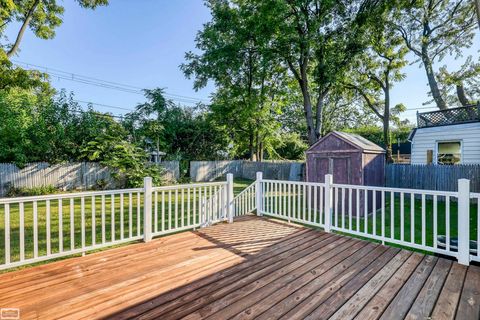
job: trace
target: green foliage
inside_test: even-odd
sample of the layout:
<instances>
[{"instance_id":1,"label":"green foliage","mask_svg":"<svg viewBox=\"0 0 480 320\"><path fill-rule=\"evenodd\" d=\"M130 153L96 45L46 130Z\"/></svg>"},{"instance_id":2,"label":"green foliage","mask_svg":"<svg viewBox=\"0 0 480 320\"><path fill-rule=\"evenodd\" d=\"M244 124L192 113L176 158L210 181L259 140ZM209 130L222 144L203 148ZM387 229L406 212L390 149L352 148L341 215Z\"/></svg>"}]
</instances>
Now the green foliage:
<instances>
[{"instance_id":1,"label":"green foliage","mask_svg":"<svg viewBox=\"0 0 480 320\"><path fill-rule=\"evenodd\" d=\"M385 148L385 144L383 134L383 129L378 126L363 126L344 130L347 132L358 134L375 143ZM395 128L390 131L390 141L395 144L398 141L403 142L407 142L408 136L413 128L409 126L400 126L402 127Z\"/></svg>"},{"instance_id":2,"label":"green foliage","mask_svg":"<svg viewBox=\"0 0 480 320\"><path fill-rule=\"evenodd\" d=\"M0 37L4 37L4 32L7 27L13 24L18 25L18 31L15 40L11 43L0 43L0 51L5 51L8 57L13 56L18 50L25 31L28 27L33 32L35 36L41 39L52 39L55 35L55 29L62 24L62 16L64 12L64 7L58 4L58 0L25 0L21 1L7 0L0 0ZM99 6L108 4L108 0L75 0L82 8L94 9Z\"/></svg>"},{"instance_id":3,"label":"green foliage","mask_svg":"<svg viewBox=\"0 0 480 320\"><path fill-rule=\"evenodd\" d=\"M199 107L185 107L177 105L165 98L162 89L145 90L147 101L137 106L136 111L128 114L125 119L124 124L134 142L148 151L161 151L166 153L169 159L178 160L202 160L223 158L228 142L227 130L216 123L209 112Z\"/></svg>"},{"instance_id":4,"label":"green foliage","mask_svg":"<svg viewBox=\"0 0 480 320\"><path fill-rule=\"evenodd\" d=\"M118 136L112 136L107 134L103 134L88 142L86 147L82 150L86 158L91 161L97 161L106 166L113 171L113 176L119 181L124 182L126 187L139 187L143 185L143 178L147 176L152 177L154 185L159 185L163 182L162 177L163 169L156 165L150 165L148 162L148 156L146 152L140 148Z\"/></svg>"},{"instance_id":5,"label":"green foliage","mask_svg":"<svg viewBox=\"0 0 480 320\"><path fill-rule=\"evenodd\" d=\"M34 196L45 195L58 193L61 191L52 185L45 185L47 186L42 186L29 188L25 187L12 187L14 186L9 187L6 193L6 197L13 197Z\"/></svg>"}]
</instances>

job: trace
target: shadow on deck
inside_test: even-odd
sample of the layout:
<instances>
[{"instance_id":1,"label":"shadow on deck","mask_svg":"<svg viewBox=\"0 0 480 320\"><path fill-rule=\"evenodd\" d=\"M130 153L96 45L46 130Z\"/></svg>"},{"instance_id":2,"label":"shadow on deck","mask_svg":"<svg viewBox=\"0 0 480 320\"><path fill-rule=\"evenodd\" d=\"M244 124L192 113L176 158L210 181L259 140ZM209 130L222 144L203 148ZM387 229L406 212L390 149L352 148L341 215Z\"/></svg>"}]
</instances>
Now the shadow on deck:
<instances>
[{"instance_id":1,"label":"shadow on deck","mask_svg":"<svg viewBox=\"0 0 480 320\"><path fill-rule=\"evenodd\" d=\"M269 219L248 216L235 219L234 224L220 224L193 232L185 232L141 243L0 275L0 307L20 307L21 318L61 318L76 319L80 318L203 319L251 318L266 319L379 319L426 319L480 319L480 268L475 266L465 267L446 259L424 255L365 241L309 229Z\"/></svg>"}]
</instances>

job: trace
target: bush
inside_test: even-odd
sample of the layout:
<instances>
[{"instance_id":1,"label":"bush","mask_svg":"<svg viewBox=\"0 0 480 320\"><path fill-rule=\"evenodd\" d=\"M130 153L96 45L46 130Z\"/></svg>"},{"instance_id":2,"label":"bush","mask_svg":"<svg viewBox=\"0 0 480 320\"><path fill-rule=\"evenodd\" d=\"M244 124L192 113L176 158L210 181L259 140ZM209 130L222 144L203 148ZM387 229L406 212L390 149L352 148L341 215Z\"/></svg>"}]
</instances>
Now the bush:
<instances>
[{"instance_id":1,"label":"bush","mask_svg":"<svg viewBox=\"0 0 480 320\"><path fill-rule=\"evenodd\" d=\"M6 194L7 197L13 197L32 196L36 196L43 195L52 194L60 192L61 191L52 185L45 185L47 186L42 186L29 188L25 187L16 187L10 186Z\"/></svg>"}]
</instances>

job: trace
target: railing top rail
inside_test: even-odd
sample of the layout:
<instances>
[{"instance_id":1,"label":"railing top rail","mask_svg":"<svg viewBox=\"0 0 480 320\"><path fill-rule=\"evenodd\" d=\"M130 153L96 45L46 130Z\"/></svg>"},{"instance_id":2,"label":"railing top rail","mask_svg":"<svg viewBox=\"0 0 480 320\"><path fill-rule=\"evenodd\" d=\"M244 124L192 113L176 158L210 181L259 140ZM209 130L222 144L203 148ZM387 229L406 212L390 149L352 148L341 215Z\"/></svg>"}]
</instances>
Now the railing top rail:
<instances>
[{"instance_id":1,"label":"railing top rail","mask_svg":"<svg viewBox=\"0 0 480 320\"><path fill-rule=\"evenodd\" d=\"M480 193L470 193L470 197L473 198L479 198L480 200Z\"/></svg>"},{"instance_id":2,"label":"railing top rail","mask_svg":"<svg viewBox=\"0 0 480 320\"><path fill-rule=\"evenodd\" d=\"M308 182L297 181L281 180L263 179L260 181L264 182L275 183L283 183L299 185L303 185L318 186L324 187L326 183Z\"/></svg>"},{"instance_id":3,"label":"railing top rail","mask_svg":"<svg viewBox=\"0 0 480 320\"><path fill-rule=\"evenodd\" d=\"M427 190L423 189L396 188L391 187L371 186L358 185L342 184L337 184L333 183L331 187L342 188L347 188L365 190L387 191L388 192L398 192L420 194L430 195L447 196L452 196L457 197L459 192L451 191Z\"/></svg>"},{"instance_id":4,"label":"railing top rail","mask_svg":"<svg viewBox=\"0 0 480 320\"><path fill-rule=\"evenodd\" d=\"M252 183L239 193L234 197L237 198L241 196L245 193L247 193L251 189L255 187L255 182Z\"/></svg>"},{"instance_id":5,"label":"railing top rail","mask_svg":"<svg viewBox=\"0 0 480 320\"><path fill-rule=\"evenodd\" d=\"M39 201L52 200L65 199L86 197L90 196L111 195L123 194L128 193L132 193L143 192L143 188L131 188L129 189L119 189L99 191L91 191L71 193L65 193L45 195L35 196L18 197L6 198L0 198L0 204L14 203L25 202Z\"/></svg>"},{"instance_id":6,"label":"railing top rail","mask_svg":"<svg viewBox=\"0 0 480 320\"><path fill-rule=\"evenodd\" d=\"M221 181L219 182L211 182L201 183L187 184L175 185L165 186L153 187L152 189L153 191L172 190L179 189L196 188L200 187L217 186L222 186L227 185L227 181Z\"/></svg>"}]
</instances>

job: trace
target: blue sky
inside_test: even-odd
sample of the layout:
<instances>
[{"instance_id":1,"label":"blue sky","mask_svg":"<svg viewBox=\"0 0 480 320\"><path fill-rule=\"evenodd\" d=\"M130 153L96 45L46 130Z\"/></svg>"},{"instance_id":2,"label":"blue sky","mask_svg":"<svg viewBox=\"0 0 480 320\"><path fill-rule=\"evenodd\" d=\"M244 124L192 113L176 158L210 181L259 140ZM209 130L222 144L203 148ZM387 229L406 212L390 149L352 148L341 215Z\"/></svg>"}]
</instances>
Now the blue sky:
<instances>
[{"instance_id":1,"label":"blue sky","mask_svg":"<svg viewBox=\"0 0 480 320\"><path fill-rule=\"evenodd\" d=\"M209 12L201 0L186 0L164 1L152 0L132 1L122 0L112 1L108 7L101 7L94 11L82 9L74 1L68 0L63 2L65 7L64 22L56 31L56 37L52 40L43 40L35 38L31 32L27 32L21 45L21 51L13 60L69 72L62 77L71 78L73 73L142 88L164 87L169 94L192 97L196 99L206 100L214 89L212 85L196 93L192 87L193 81L185 78L178 66L184 61L184 52L194 49L194 40L197 32L210 18ZM74 92L77 100L130 109L143 100L142 95L92 86L52 76L52 83L58 89L63 88ZM428 88L424 71L415 64L404 69L408 78L395 86L392 93L393 104L403 102L409 110L403 115L414 122L416 108L423 107L422 103L430 99L427 96ZM96 105L94 109L115 114L122 114L129 111ZM480 41L477 33L474 46L466 54L478 55ZM460 65L463 60L455 61L450 57L441 63L453 67Z\"/></svg>"}]
</instances>

